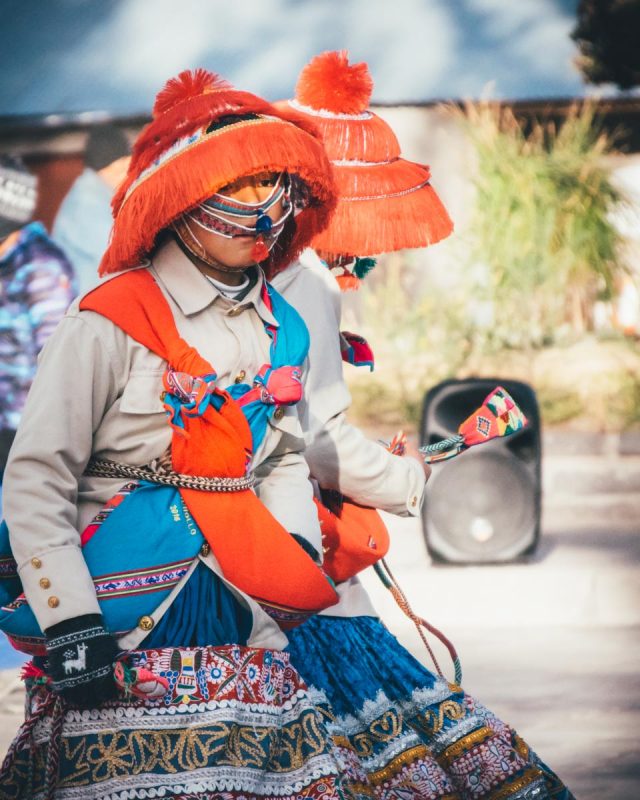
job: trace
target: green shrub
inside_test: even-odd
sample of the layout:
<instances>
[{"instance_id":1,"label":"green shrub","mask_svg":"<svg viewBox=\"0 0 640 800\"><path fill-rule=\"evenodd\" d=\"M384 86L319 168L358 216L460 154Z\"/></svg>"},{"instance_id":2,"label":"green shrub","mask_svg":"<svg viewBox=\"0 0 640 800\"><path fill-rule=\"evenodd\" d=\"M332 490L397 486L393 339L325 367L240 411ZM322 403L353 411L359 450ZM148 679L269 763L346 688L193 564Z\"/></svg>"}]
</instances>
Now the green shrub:
<instances>
[{"instance_id":1,"label":"green shrub","mask_svg":"<svg viewBox=\"0 0 640 800\"><path fill-rule=\"evenodd\" d=\"M613 148L610 138L600 131L594 116L594 106L588 103L572 109L560 127L537 122L527 135L511 110L491 103L468 104L464 111L455 110L474 145L477 157L477 171L474 177L476 200L470 231L470 265L483 265L484 278L477 287L478 294L493 304L493 323L483 336L495 346L538 347L592 330L594 301L610 298L616 275L624 270L617 257L621 239L609 216L621 197L611 182L602 158Z\"/></svg>"}]
</instances>

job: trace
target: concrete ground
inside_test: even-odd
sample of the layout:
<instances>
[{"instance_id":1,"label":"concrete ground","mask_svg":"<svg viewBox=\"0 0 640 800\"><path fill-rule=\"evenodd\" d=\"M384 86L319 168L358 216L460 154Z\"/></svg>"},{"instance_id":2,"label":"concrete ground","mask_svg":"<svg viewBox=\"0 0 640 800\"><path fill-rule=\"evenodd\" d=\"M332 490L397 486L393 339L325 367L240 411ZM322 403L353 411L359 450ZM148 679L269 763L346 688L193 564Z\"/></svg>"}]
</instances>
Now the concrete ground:
<instances>
[{"instance_id":1,"label":"concrete ground","mask_svg":"<svg viewBox=\"0 0 640 800\"><path fill-rule=\"evenodd\" d=\"M418 524L405 521L401 548L396 537L389 561L415 610L445 632L455 645L462 662L464 688L518 730L522 736L563 779L579 800L635 800L640 797L640 672L640 596L637 566L640 560L640 516L637 527L617 530L546 532L539 556L528 564L474 567L431 566L424 551ZM430 660L414 629L372 574L364 579L384 620L407 648L428 665ZM439 646L435 653L445 674L454 675L445 649Z\"/></svg>"},{"instance_id":2,"label":"concrete ground","mask_svg":"<svg viewBox=\"0 0 640 800\"><path fill-rule=\"evenodd\" d=\"M388 560L417 612L445 631L457 647L463 665L463 687L513 726L572 789L579 800L636 800L640 797L640 764L638 738L640 727L640 580L640 494L636 487L640 458L625 462L634 477L629 486L627 468L623 485L609 487L609 493L559 493L558 486L567 488L559 460L545 465L546 498L542 540L537 551L528 562L491 566L432 565L426 551L419 520L389 518L393 543ZM371 570L363 578L384 621L410 650L428 664L428 656L416 633ZM0 752L4 752L21 720L22 694L16 669L0 671ZM441 647L436 651L445 674L453 676L446 652Z\"/></svg>"}]
</instances>

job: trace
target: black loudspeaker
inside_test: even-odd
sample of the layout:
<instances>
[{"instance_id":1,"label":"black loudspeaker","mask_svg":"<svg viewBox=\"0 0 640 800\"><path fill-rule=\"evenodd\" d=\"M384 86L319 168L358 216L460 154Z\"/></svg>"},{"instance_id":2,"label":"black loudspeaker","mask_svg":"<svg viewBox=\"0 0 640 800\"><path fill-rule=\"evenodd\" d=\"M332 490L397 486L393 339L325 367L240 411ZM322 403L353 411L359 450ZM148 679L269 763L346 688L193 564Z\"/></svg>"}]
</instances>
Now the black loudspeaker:
<instances>
[{"instance_id":1,"label":"black loudspeaker","mask_svg":"<svg viewBox=\"0 0 640 800\"><path fill-rule=\"evenodd\" d=\"M435 560L462 563L480 563L508 561L533 552L539 539L541 510L541 446L539 410L534 390L527 383L495 378L444 381L433 388L425 395L420 433L421 445L429 444L457 434L459 425L483 404L485 397L499 384L509 392L529 420L529 426L520 432L476 446L449 460L434 464L422 511L424 535L429 552Z\"/></svg>"}]
</instances>

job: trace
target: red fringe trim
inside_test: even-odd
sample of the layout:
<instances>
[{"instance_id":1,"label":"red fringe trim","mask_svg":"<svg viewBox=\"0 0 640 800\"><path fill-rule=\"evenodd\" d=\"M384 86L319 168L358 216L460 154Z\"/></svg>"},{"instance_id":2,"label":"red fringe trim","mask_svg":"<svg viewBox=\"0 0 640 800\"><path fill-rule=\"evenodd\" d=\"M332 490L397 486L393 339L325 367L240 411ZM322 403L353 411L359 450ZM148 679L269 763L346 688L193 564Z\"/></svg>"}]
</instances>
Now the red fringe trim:
<instances>
[{"instance_id":1,"label":"red fringe trim","mask_svg":"<svg viewBox=\"0 0 640 800\"><path fill-rule=\"evenodd\" d=\"M367 256L409 248L419 248L434 244L450 235L453 229L453 224L447 212L433 188L429 185L417 191L403 196L359 202L339 202L328 229L313 239L312 247L334 255Z\"/></svg>"},{"instance_id":2,"label":"red fringe trim","mask_svg":"<svg viewBox=\"0 0 640 800\"><path fill-rule=\"evenodd\" d=\"M149 166L176 141L191 134L222 116L231 114L240 115L252 113L279 117L282 116L275 107L252 94L234 89L221 92L210 92L179 103L146 126L135 142L127 176L114 196L112 206L115 216L129 188L141 172Z\"/></svg>"},{"instance_id":3,"label":"red fringe trim","mask_svg":"<svg viewBox=\"0 0 640 800\"><path fill-rule=\"evenodd\" d=\"M361 166L334 166L334 175L339 197L342 199L351 198L358 200L369 197L374 198L385 196L389 197L402 193L408 194L430 180L431 174L428 166L400 159L396 160L386 164Z\"/></svg>"},{"instance_id":4,"label":"red fringe trim","mask_svg":"<svg viewBox=\"0 0 640 800\"><path fill-rule=\"evenodd\" d=\"M351 160L377 162L383 162L399 158L401 151L397 138L388 124L378 116L372 113L366 120L332 118L323 117L306 114L292 107L286 101L275 104L281 114L286 114L296 122L306 121L314 126L316 133L322 140L330 160Z\"/></svg>"},{"instance_id":5,"label":"red fringe trim","mask_svg":"<svg viewBox=\"0 0 640 800\"><path fill-rule=\"evenodd\" d=\"M200 203L222 186L239 177L266 170L285 170L297 174L308 184L312 197L312 203L297 216L293 225L289 226L289 247L275 247L267 267L274 274L293 260L327 224L335 203L335 189L330 165L320 142L292 124L279 120L260 119L224 128L167 161L138 185L123 203L124 188L119 189L119 211L114 224L111 241L98 269L101 275L117 272L137 265L152 251L157 235L186 210Z\"/></svg>"}]
</instances>

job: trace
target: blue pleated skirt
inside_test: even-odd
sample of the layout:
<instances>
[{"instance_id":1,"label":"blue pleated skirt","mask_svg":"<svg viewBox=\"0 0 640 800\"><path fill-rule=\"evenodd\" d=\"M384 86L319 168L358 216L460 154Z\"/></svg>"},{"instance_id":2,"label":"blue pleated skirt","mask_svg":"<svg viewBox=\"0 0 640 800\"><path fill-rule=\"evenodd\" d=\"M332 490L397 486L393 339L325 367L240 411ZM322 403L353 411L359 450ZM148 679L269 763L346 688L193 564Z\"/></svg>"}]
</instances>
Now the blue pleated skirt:
<instances>
[{"instance_id":1,"label":"blue pleated skirt","mask_svg":"<svg viewBox=\"0 0 640 800\"><path fill-rule=\"evenodd\" d=\"M309 688L310 696L329 732L335 757L350 798L388 800L572 800L573 796L556 775L512 729L459 687L432 673L399 644L379 619L365 616L348 618L324 616L314 617L288 633L291 664ZM221 580L204 565L200 563L171 607L143 643L144 648L217 646L229 644L245 645L251 629L251 617Z\"/></svg>"},{"instance_id":2,"label":"blue pleated skirt","mask_svg":"<svg viewBox=\"0 0 640 800\"><path fill-rule=\"evenodd\" d=\"M324 709L345 769L364 796L392 800L421 800L425 798L515 800L572 800L572 794L516 733L461 688L432 673L403 648L378 619L370 617L347 618L316 616L289 633L291 662L309 686L318 706Z\"/></svg>"},{"instance_id":3,"label":"blue pleated skirt","mask_svg":"<svg viewBox=\"0 0 640 800\"><path fill-rule=\"evenodd\" d=\"M141 646L146 649L158 649L166 647L194 647L216 646L229 644L246 645L252 626L252 616L250 611L239 603L223 581L203 563L199 563L179 594L155 627L145 639Z\"/></svg>"}]
</instances>

